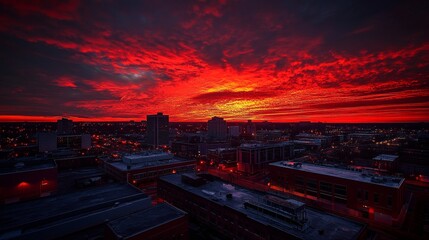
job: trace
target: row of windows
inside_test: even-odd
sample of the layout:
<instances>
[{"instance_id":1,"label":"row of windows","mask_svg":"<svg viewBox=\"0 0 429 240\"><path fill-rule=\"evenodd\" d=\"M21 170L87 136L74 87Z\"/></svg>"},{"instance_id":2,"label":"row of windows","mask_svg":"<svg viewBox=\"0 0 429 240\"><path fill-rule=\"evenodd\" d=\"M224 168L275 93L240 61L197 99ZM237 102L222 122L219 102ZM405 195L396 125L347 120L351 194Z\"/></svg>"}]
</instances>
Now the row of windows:
<instances>
[{"instance_id":1,"label":"row of windows","mask_svg":"<svg viewBox=\"0 0 429 240\"><path fill-rule=\"evenodd\" d=\"M298 192L318 198L345 204L347 203L347 187L343 185L339 185L326 182L319 181L312 179L305 179L301 177L295 177L294 191ZM288 183L285 183L285 187L289 188L288 187Z\"/></svg>"},{"instance_id":2,"label":"row of windows","mask_svg":"<svg viewBox=\"0 0 429 240\"><path fill-rule=\"evenodd\" d=\"M320 191L320 193L324 193L329 195L333 195L332 194L333 191L336 196L340 196L346 199L347 195L347 190L346 186L342 185L338 185L320 181L321 182L315 181L317 180L310 179L304 180L304 179L300 177L296 177L295 180L295 188L298 189L305 189L310 192L316 192Z\"/></svg>"},{"instance_id":3,"label":"row of windows","mask_svg":"<svg viewBox=\"0 0 429 240\"><path fill-rule=\"evenodd\" d=\"M295 177L293 182L289 183L287 178L278 176L274 180L282 186L283 186L285 190L298 192L303 194L317 198L323 199L340 203L347 204L348 195L348 191L347 186L321 181L320 182L316 180L312 179L306 179L302 177ZM357 193L356 197L358 201L365 205L369 203L372 203L380 208L392 209L395 200L392 194L383 194L375 192L368 192L368 190L361 189L357 189Z\"/></svg>"},{"instance_id":4,"label":"row of windows","mask_svg":"<svg viewBox=\"0 0 429 240\"><path fill-rule=\"evenodd\" d=\"M374 204L378 204L381 205L386 204L387 206L387 207L391 208L393 203L393 198L391 194L386 195L385 198L386 198L384 202L382 199L383 195L382 195L378 193L373 193L373 195L372 200ZM357 194L357 199L361 201L370 201L369 194L367 190L358 189Z\"/></svg>"},{"instance_id":5,"label":"row of windows","mask_svg":"<svg viewBox=\"0 0 429 240\"><path fill-rule=\"evenodd\" d=\"M264 149L260 150L241 150L241 157L240 161L243 163L264 163L272 161L278 159L284 159L284 155L286 155L286 157L290 157L289 156L290 149L287 147L285 148Z\"/></svg>"}]
</instances>

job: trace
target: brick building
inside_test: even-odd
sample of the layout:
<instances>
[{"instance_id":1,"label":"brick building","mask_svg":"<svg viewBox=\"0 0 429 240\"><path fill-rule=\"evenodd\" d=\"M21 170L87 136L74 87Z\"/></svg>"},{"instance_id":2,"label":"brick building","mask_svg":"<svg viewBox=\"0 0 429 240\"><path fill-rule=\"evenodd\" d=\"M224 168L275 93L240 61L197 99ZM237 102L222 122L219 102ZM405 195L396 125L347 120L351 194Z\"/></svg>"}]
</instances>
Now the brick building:
<instances>
[{"instance_id":1,"label":"brick building","mask_svg":"<svg viewBox=\"0 0 429 240\"><path fill-rule=\"evenodd\" d=\"M395 177L385 177L362 172L304 163L296 162L279 161L269 165L269 169L271 180L271 188L291 193L311 199L323 202L342 205L357 212L362 217L377 220L388 223L392 223L400 214L404 207L404 179Z\"/></svg>"},{"instance_id":2,"label":"brick building","mask_svg":"<svg viewBox=\"0 0 429 240\"><path fill-rule=\"evenodd\" d=\"M176 174L160 177L158 183L158 195L166 201L187 212L192 220L204 225L217 232L227 239L342 239L361 239L365 236L366 226L362 224L332 215L316 211L306 207L304 203L294 200L271 195L266 195L235 186L215 179L210 175L196 175L192 172L180 175Z\"/></svg>"}]
</instances>

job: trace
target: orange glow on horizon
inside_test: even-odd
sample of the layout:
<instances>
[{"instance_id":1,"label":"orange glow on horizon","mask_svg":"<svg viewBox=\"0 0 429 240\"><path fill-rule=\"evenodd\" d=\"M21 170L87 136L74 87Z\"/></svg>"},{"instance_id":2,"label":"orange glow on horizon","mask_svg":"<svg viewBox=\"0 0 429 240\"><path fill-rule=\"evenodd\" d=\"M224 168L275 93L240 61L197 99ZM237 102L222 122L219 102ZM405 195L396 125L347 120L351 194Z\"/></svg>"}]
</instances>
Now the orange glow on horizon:
<instances>
[{"instance_id":1,"label":"orange glow on horizon","mask_svg":"<svg viewBox=\"0 0 429 240\"><path fill-rule=\"evenodd\" d=\"M280 120L276 119L268 120L270 122L292 122L309 121L313 122L336 123L396 123L419 122L429 122L426 114L420 114L422 115L408 116L395 116L388 118L382 118L375 116L362 117L346 116L343 117L329 116L318 118L311 118L299 119L299 118ZM0 122L55 122L63 117L61 116L36 116L14 115L0 115ZM145 115L140 118L126 118L104 117L86 118L67 116L67 118L72 120L75 122L125 122L134 121L138 122L146 119ZM196 119L195 120L186 118L182 120L170 115L170 122L207 122L212 116L206 118ZM230 122L245 122L249 119L243 118L226 118L224 119ZM253 119L252 122L260 122L267 121L267 119ZM166 111L164 114L168 114Z\"/></svg>"},{"instance_id":2,"label":"orange glow on horizon","mask_svg":"<svg viewBox=\"0 0 429 240\"><path fill-rule=\"evenodd\" d=\"M60 119L64 117L65 116L37 116L15 115L0 115L0 122L55 122ZM76 122L125 122L133 120L138 121L145 120L146 117L138 118L123 118L117 117L119 118L111 117L100 117L86 118L70 116L67 116L67 118L72 120Z\"/></svg>"}]
</instances>

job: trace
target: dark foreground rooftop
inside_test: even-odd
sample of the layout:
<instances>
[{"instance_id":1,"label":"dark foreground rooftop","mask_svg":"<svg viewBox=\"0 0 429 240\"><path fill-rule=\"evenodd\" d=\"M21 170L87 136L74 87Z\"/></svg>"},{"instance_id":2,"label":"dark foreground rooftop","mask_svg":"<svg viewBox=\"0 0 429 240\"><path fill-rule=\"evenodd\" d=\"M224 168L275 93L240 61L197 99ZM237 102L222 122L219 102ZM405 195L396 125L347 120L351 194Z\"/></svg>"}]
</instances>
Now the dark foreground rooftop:
<instances>
[{"instance_id":1,"label":"dark foreground rooftop","mask_svg":"<svg viewBox=\"0 0 429 240\"><path fill-rule=\"evenodd\" d=\"M36 236L41 239L57 238L68 233L103 223L107 219L114 219L148 207L150 204L150 199L138 190L128 185L113 183L67 194L49 197L26 202L3 206L0 216L0 239L9 239L19 236L24 239L32 239Z\"/></svg>"},{"instance_id":2,"label":"dark foreground rooftop","mask_svg":"<svg viewBox=\"0 0 429 240\"><path fill-rule=\"evenodd\" d=\"M379 185L392 188L399 188L405 180L404 178L396 177L381 177L375 176L371 174L367 174L360 172L353 171L345 169L337 168L329 166L324 166L307 163L296 162L284 161L279 161L268 164L273 166L283 168L292 169L296 171L307 172L316 174L329 176L341 179L345 179L363 183Z\"/></svg>"},{"instance_id":3,"label":"dark foreground rooftop","mask_svg":"<svg viewBox=\"0 0 429 240\"><path fill-rule=\"evenodd\" d=\"M274 196L252 191L217 180L209 181L202 185L198 186L182 182L182 176L178 174L174 174L161 177L161 181L165 181L181 188L191 193L199 196L222 206L228 207L244 214L248 217L266 225L270 225L293 236L303 239L357 239L365 228L364 224L359 223L333 215L317 211L313 209L305 207L307 221L303 224L296 224L290 221L278 219L269 214L265 214L265 210L279 213L283 210L274 208L264 203L267 199L276 198L276 201L281 201L289 205L293 205L293 209L304 207L305 204L295 200L289 199L284 199L280 200L279 196L273 197ZM257 211L258 208L264 208L264 211ZM257 206L256 208L251 206Z\"/></svg>"},{"instance_id":4,"label":"dark foreground rooftop","mask_svg":"<svg viewBox=\"0 0 429 240\"><path fill-rule=\"evenodd\" d=\"M108 225L118 238L128 238L156 227L169 222L173 221L186 215L186 213L179 209L169 204L161 203L151 208L141 211L132 214L112 221L108 223Z\"/></svg>"}]
</instances>

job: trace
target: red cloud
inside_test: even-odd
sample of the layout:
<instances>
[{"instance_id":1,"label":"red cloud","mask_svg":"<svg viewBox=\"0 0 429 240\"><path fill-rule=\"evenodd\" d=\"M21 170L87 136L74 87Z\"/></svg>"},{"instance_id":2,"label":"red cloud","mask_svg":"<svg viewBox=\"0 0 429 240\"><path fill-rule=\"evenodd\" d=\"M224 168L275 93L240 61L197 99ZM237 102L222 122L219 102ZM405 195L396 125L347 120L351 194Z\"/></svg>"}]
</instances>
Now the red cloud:
<instances>
[{"instance_id":1,"label":"red cloud","mask_svg":"<svg viewBox=\"0 0 429 240\"><path fill-rule=\"evenodd\" d=\"M54 83L58 86L63 87L76 88L77 86L72 78L68 76L63 76L59 78L55 80L54 79Z\"/></svg>"}]
</instances>

